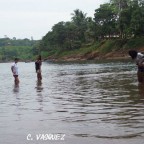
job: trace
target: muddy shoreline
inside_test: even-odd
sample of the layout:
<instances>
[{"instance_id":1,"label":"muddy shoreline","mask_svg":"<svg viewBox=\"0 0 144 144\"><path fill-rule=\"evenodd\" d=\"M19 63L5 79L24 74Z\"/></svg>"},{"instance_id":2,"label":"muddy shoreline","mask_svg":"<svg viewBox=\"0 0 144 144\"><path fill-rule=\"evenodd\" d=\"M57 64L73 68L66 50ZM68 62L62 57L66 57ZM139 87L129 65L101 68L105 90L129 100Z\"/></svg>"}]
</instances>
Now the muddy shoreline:
<instances>
[{"instance_id":1,"label":"muddy shoreline","mask_svg":"<svg viewBox=\"0 0 144 144\"><path fill-rule=\"evenodd\" d=\"M83 54L79 55L81 54L75 55L69 55L61 57L51 56L50 56L44 60L55 61L79 61L94 60L105 60L103 59L108 60L112 60L116 59L117 60L122 59L120 60L125 59L123 60L128 59L130 59L130 56L129 56L127 51L121 52L123 51L120 51L116 52L111 52L103 54L104 53L94 52L88 53L81 55Z\"/></svg>"}]
</instances>

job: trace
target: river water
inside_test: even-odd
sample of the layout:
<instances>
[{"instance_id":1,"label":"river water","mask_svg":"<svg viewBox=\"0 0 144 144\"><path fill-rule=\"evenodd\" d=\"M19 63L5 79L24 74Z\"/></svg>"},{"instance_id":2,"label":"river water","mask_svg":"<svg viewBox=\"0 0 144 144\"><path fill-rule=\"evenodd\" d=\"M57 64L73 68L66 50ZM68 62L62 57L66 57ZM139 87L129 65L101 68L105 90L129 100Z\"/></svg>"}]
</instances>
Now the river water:
<instances>
[{"instance_id":1,"label":"river water","mask_svg":"<svg viewBox=\"0 0 144 144\"><path fill-rule=\"evenodd\" d=\"M0 144L47 144L51 143L62 144L138 144L144 144L144 86L138 84L136 74L136 68L135 64L129 61L108 61L102 62L98 62L83 62L79 63L75 62L71 63L56 63L44 62L42 66L42 72L43 78L42 82L37 82L34 63L18 63L20 74L20 82L19 86L15 86L14 83L10 68L12 63L0 63ZM63 139L53 140L41 138L41 140L37 139L40 133L44 136L57 135L63 136Z\"/></svg>"}]
</instances>

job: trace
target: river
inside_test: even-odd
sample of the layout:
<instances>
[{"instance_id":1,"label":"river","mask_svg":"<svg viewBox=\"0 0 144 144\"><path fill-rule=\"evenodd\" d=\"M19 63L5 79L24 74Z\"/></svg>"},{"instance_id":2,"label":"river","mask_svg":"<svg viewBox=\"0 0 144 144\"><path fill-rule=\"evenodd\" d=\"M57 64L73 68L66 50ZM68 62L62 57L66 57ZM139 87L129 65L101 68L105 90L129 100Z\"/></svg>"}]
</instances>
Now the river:
<instances>
[{"instance_id":1,"label":"river","mask_svg":"<svg viewBox=\"0 0 144 144\"><path fill-rule=\"evenodd\" d=\"M51 143L62 144L137 144L143 144L144 140L144 86L138 84L136 74L136 68L135 64L129 61L97 61L99 62L92 61L90 62L69 62L61 63L43 62L42 69L42 74L43 78L42 82L37 82L35 70L33 61L30 63L18 62L20 77L20 82L19 86L15 86L10 67L11 67L11 63L0 63L0 144L47 144ZM61 137L62 138L51 140L47 138L54 135ZM41 139L37 138L42 135Z\"/></svg>"}]
</instances>

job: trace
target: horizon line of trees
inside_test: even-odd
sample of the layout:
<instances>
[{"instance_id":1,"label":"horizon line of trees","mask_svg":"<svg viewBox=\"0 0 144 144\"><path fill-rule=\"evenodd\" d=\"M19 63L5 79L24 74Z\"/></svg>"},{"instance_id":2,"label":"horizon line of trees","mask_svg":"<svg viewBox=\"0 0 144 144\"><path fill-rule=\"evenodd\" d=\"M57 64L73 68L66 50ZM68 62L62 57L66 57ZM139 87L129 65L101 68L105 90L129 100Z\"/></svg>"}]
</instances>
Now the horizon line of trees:
<instances>
[{"instance_id":1,"label":"horizon line of trees","mask_svg":"<svg viewBox=\"0 0 144 144\"><path fill-rule=\"evenodd\" d=\"M6 38L0 38L0 47L7 46L32 46L39 40L35 40L31 39L31 40L27 38L21 39L16 39L14 36L12 39L8 37L4 37Z\"/></svg>"},{"instance_id":2,"label":"horizon line of trees","mask_svg":"<svg viewBox=\"0 0 144 144\"><path fill-rule=\"evenodd\" d=\"M117 38L122 39L126 39L134 37L143 36L144 36L144 0L110 0L110 2L108 3L102 4L99 8L95 10L94 17L94 18L85 16L87 15L87 14L78 9L74 10L74 14L73 12L72 15L71 21L65 22L62 21L58 23L53 26L51 31L50 31L45 35L37 46L40 50L44 51L63 50L69 50L76 49L80 48L82 44L86 44L93 43L100 40Z\"/></svg>"},{"instance_id":3,"label":"horizon line of trees","mask_svg":"<svg viewBox=\"0 0 144 144\"><path fill-rule=\"evenodd\" d=\"M7 37L3 38L0 38L0 61L8 61L14 59L15 57L19 57L22 60L32 59L33 57L39 53L38 48L37 50L36 46L39 42L39 40L35 40L31 39L31 40L27 38L23 39L16 39L15 37L12 39L11 39Z\"/></svg>"}]
</instances>

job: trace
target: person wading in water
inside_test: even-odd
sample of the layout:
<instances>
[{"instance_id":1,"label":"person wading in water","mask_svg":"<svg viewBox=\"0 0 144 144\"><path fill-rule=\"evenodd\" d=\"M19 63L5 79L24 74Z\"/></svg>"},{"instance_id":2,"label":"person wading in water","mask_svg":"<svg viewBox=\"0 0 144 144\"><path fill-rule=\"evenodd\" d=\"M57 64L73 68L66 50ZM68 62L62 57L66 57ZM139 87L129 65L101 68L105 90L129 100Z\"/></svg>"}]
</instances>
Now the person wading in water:
<instances>
[{"instance_id":1,"label":"person wading in water","mask_svg":"<svg viewBox=\"0 0 144 144\"><path fill-rule=\"evenodd\" d=\"M11 70L13 74L15 84L18 85L19 84L19 80L18 75L19 77L17 62L18 64L19 59L17 57L16 59L15 57L14 62L11 67Z\"/></svg>"},{"instance_id":2,"label":"person wading in water","mask_svg":"<svg viewBox=\"0 0 144 144\"><path fill-rule=\"evenodd\" d=\"M137 50L131 50L128 52L131 57L136 63L138 70L137 69L137 74L138 82L140 83L144 83L144 54L141 53L136 51Z\"/></svg>"},{"instance_id":3,"label":"person wading in water","mask_svg":"<svg viewBox=\"0 0 144 144\"><path fill-rule=\"evenodd\" d=\"M40 81L42 80L41 69L42 63L41 56L40 54L37 58L36 62L35 63L35 67L37 75L37 80Z\"/></svg>"}]
</instances>

